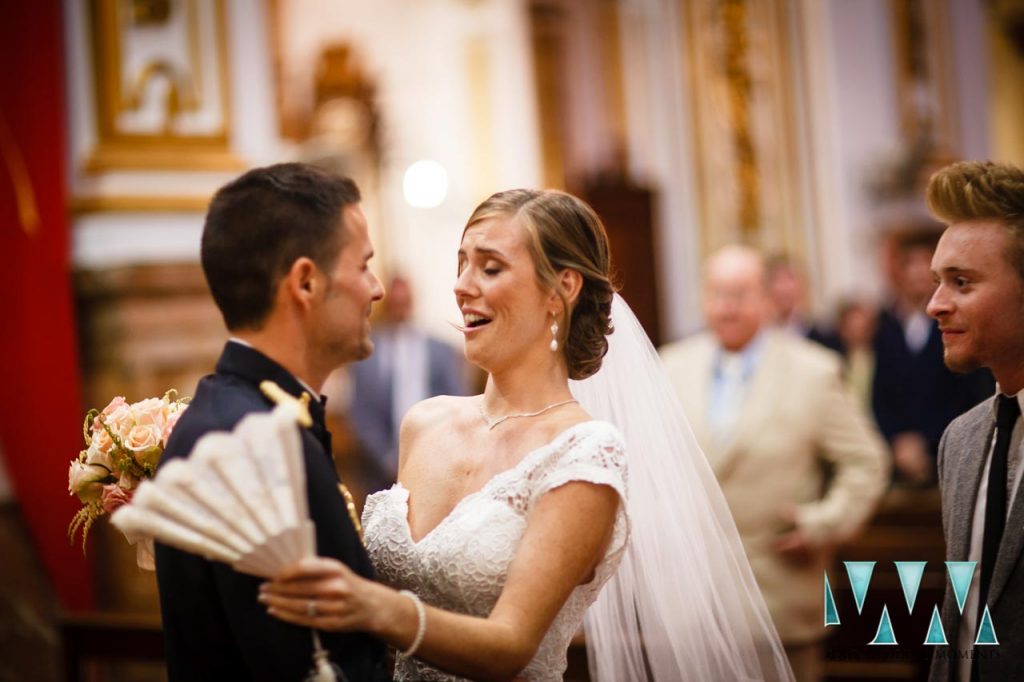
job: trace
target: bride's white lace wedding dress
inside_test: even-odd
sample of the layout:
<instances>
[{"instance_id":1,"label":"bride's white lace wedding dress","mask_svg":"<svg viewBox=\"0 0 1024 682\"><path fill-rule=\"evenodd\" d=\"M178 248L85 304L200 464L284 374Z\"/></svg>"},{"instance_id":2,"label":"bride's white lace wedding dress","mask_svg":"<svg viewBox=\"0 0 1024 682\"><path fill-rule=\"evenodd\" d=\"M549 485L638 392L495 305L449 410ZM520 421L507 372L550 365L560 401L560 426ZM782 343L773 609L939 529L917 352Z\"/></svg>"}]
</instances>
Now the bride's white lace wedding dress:
<instances>
[{"instance_id":1,"label":"bride's white lace wedding dress","mask_svg":"<svg viewBox=\"0 0 1024 682\"><path fill-rule=\"evenodd\" d=\"M551 681L563 679L569 642L581 623L586 610L618 566L628 540L629 524L624 510L627 473L622 437L617 429L607 422L589 421L572 426L546 444L528 453L517 465L493 477L479 490L462 499L445 519L418 542L413 541L408 524L409 491L399 484L368 497L363 515L366 543L380 580L396 588L413 590L429 605L485 618L491 611L503 589L507 573L524 532L531 509L544 493L575 480L612 486L622 498L612 540L591 581L575 588L541 643L534 658L520 675L530 680ZM453 681L463 679L440 671L412 658L401 661L395 672L396 680L430 680Z\"/></svg>"}]
</instances>

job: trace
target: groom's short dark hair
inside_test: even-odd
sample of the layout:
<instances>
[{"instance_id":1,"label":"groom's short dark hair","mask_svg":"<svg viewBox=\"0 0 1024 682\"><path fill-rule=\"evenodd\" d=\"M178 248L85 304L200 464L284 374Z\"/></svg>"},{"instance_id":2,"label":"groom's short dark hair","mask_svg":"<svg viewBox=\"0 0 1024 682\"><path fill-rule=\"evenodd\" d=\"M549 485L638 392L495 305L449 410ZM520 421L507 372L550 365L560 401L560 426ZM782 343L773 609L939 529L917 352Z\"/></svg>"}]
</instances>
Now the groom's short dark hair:
<instances>
[{"instance_id":1,"label":"groom's short dark hair","mask_svg":"<svg viewBox=\"0 0 1024 682\"><path fill-rule=\"evenodd\" d=\"M348 233L343 228L342 209L361 200L360 192L352 180L306 164L285 163L251 170L220 189L212 200L206 217L201 244L201 263L212 295L229 330L259 329L272 309L275 287L299 257L309 257L323 271L331 270Z\"/></svg>"}]
</instances>

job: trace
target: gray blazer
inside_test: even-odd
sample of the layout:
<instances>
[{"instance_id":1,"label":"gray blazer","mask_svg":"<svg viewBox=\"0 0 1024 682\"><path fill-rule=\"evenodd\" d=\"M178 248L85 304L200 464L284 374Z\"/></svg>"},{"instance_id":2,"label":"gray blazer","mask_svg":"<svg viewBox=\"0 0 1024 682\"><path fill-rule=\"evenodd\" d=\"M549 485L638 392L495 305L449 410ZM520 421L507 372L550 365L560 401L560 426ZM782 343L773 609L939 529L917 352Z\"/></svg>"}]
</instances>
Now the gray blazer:
<instances>
[{"instance_id":1,"label":"gray blazer","mask_svg":"<svg viewBox=\"0 0 1024 682\"><path fill-rule=\"evenodd\" d=\"M938 475L942 501L942 520L947 549L947 561L962 561L968 558L972 520L981 477L994 429L994 398L985 401L953 421L943 434L938 453ZM980 647L979 671L983 680L1015 680L1024 677L1024 563L1020 560L1024 541L1024 494L1020 490L1013 502L996 562L989 591L990 611L999 645ZM961 617L948 578L941 616L949 646L936 646L929 676L930 682L949 682L956 680L963 652L958 651L957 639Z\"/></svg>"}]
</instances>

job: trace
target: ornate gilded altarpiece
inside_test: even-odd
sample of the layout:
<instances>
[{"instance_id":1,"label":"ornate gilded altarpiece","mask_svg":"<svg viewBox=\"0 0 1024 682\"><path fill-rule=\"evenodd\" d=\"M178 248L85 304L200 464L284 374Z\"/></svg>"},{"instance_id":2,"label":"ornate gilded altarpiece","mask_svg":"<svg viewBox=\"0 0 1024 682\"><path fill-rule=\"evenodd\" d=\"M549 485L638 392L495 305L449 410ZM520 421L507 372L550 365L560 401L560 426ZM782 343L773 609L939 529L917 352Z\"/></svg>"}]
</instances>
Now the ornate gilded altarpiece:
<instances>
[{"instance_id":1,"label":"ornate gilded altarpiece","mask_svg":"<svg viewBox=\"0 0 1024 682\"><path fill-rule=\"evenodd\" d=\"M992 82L990 100L993 157L1024 166L1024 130L1020 124L1024 117L1024 3L1019 0L992 0L988 5L988 33L992 66L990 70Z\"/></svg>"},{"instance_id":2,"label":"ornate gilded altarpiece","mask_svg":"<svg viewBox=\"0 0 1024 682\"><path fill-rule=\"evenodd\" d=\"M279 136L296 146L297 160L315 164L354 179L362 192L362 206L380 262L387 263L390 251L385 211L381 199L381 189L384 155L384 117L378 105L377 85L366 63L365 53L340 26L331 22L311 22L308 17L316 15L318 2L291 3L286 0L266 0L266 18L268 26ZM318 45L318 50L305 50L307 45ZM330 0L320 0L318 4L329 4Z\"/></svg>"},{"instance_id":3,"label":"ornate gilded altarpiece","mask_svg":"<svg viewBox=\"0 0 1024 682\"><path fill-rule=\"evenodd\" d=\"M707 253L728 242L743 241L772 252L785 252L806 261L813 261L805 237L813 195L808 182L810 170L805 152L806 123L800 119L807 110L801 99L799 70L801 41L798 17L799 5L781 0L688 0L681 3L693 118L693 146L695 153L702 250Z\"/></svg>"},{"instance_id":4,"label":"ornate gilded altarpiece","mask_svg":"<svg viewBox=\"0 0 1024 682\"><path fill-rule=\"evenodd\" d=\"M86 163L86 171L129 169L152 170L230 170L243 168L240 160L230 152L229 141L231 115L224 0L90 0L89 14L94 83L96 126L96 144Z\"/></svg>"}]
</instances>

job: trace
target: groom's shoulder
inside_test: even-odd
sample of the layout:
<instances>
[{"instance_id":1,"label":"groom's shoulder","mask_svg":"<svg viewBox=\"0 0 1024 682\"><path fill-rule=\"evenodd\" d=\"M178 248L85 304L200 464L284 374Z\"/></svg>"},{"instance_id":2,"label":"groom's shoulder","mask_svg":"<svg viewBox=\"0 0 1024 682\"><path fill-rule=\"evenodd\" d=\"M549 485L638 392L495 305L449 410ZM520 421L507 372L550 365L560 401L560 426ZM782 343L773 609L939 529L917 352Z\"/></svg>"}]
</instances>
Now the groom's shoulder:
<instances>
[{"instance_id":1,"label":"groom's shoulder","mask_svg":"<svg viewBox=\"0 0 1024 682\"><path fill-rule=\"evenodd\" d=\"M254 411L265 411L270 409L270 405L256 385L239 377L230 374L216 373L202 378L197 386L195 394L188 409L197 417L212 422L217 426L230 429L245 415Z\"/></svg>"},{"instance_id":2,"label":"groom's shoulder","mask_svg":"<svg viewBox=\"0 0 1024 682\"><path fill-rule=\"evenodd\" d=\"M235 377L212 373L200 380L188 407L177 423L167 445L162 461L187 456L198 439L212 431L230 431L246 415L253 412L269 410L269 406L256 387Z\"/></svg>"}]
</instances>

